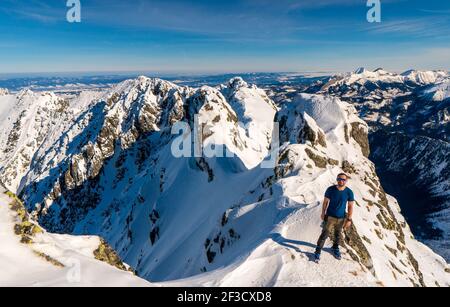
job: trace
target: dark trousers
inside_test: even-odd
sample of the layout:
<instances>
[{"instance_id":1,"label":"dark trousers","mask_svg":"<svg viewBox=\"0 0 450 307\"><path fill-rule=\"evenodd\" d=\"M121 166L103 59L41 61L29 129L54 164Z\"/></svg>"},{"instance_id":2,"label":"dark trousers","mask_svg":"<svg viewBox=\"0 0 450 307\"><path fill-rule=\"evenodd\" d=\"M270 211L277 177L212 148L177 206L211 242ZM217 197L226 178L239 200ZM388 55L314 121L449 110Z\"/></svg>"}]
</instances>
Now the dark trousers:
<instances>
[{"instance_id":1,"label":"dark trousers","mask_svg":"<svg viewBox=\"0 0 450 307\"><path fill-rule=\"evenodd\" d=\"M336 218L327 216L325 219L322 233L318 241L317 246L317 251L321 251L325 244L328 237L330 237L333 241L333 248L336 249L341 245L343 228L345 223L345 218L341 219Z\"/></svg>"}]
</instances>

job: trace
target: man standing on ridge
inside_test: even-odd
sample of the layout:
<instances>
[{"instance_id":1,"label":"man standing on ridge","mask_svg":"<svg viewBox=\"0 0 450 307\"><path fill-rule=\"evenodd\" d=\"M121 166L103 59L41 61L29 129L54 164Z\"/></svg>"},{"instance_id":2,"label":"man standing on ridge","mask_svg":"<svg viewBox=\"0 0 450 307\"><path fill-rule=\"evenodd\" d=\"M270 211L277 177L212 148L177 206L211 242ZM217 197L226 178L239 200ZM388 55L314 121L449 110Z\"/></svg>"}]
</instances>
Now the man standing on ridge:
<instances>
[{"instance_id":1,"label":"man standing on ridge","mask_svg":"<svg viewBox=\"0 0 450 307\"><path fill-rule=\"evenodd\" d=\"M344 173L340 173L337 178L337 184L328 188L325 194L325 198L323 204L322 213L321 217L324 222L323 230L317 244L317 248L314 257L315 262L319 263L322 250L328 237L331 235L334 244L332 248L333 254L337 260L341 260L341 253L339 247L341 243L343 228L347 229L351 227L352 223L353 210L355 201L353 191L349 188L346 185L350 177ZM348 214L347 211L347 206L348 208Z\"/></svg>"}]
</instances>

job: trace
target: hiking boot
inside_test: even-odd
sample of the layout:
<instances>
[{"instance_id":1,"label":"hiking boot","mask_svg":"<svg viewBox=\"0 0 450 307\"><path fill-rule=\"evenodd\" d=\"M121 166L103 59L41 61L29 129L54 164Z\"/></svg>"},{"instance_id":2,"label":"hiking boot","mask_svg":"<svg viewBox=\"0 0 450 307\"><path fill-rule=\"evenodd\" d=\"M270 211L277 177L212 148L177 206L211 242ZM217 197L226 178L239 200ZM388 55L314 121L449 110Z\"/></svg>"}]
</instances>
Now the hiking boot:
<instances>
[{"instance_id":1,"label":"hiking boot","mask_svg":"<svg viewBox=\"0 0 450 307\"><path fill-rule=\"evenodd\" d=\"M341 260L342 258L342 256L339 248L334 248L333 247L332 252L334 256L337 260Z\"/></svg>"},{"instance_id":2,"label":"hiking boot","mask_svg":"<svg viewBox=\"0 0 450 307\"><path fill-rule=\"evenodd\" d=\"M315 263L319 263L321 258L321 251L317 250L316 251L314 255L313 260Z\"/></svg>"}]
</instances>

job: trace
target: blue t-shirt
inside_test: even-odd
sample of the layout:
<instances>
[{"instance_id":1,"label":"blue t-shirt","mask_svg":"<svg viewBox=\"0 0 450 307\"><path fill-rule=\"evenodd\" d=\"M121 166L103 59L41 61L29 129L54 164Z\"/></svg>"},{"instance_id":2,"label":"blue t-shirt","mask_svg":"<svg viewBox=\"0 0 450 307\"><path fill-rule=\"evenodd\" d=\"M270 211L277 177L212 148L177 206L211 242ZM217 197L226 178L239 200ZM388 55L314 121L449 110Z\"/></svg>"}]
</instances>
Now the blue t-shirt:
<instances>
[{"instance_id":1,"label":"blue t-shirt","mask_svg":"<svg viewBox=\"0 0 450 307\"><path fill-rule=\"evenodd\" d=\"M341 218L345 218L346 214L347 206L348 202L352 202L355 201L353 192L350 188L346 187L346 190L341 191L335 186L333 186L328 188L325 194L326 198L330 199L330 202L327 211L326 215L329 216L341 219Z\"/></svg>"}]
</instances>

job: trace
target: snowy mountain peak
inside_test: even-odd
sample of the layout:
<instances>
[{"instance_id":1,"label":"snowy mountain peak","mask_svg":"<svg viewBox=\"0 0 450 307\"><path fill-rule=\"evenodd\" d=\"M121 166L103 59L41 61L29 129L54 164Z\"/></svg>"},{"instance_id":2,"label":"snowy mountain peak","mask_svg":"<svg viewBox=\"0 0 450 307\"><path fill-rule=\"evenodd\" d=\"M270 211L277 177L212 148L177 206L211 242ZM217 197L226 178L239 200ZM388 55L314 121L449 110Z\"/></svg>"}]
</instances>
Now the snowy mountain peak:
<instances>
[{"instance_id":1,"label":"snowy mountain peak","mask_svg":"<svg viewBox=\"0 0 450 307\"><path fill-rule=\"evenodd\" d=\"M375 74L379 75L383 75L388 74L390 73L386 71L382 68L381 67L376 69L372 71L367 69L363 67L357 69L352 73L356 75L370 76L374 76Z\"/></svg>"},{"instance_id":2,"label":"snowy mountain peak","mask_svg":"<svg viewBox=\"0 0 450 307\"><path fill-rule=\"evenodd\" d=\"M25 97L29 96L33 97L32 96L36 94L30 89L26 89L28 88L24 89L23 89L19 91L16 95L17 99L21 100L22 99Z\"/></svg>"},{"instance_id":3,"label":"snowy mountain peak","mask_svg":"<svg viewBox=\"0 0 450 307\"><path fill-rule=\"evenodd\" d=\"M450 79L447 79L447 80L432 86L429 88L424 90L421 96L432 101L440 102L445 100L450 99Z\"/></svg>"},{"instance_id":4,"label":"snowy mountain peak","mask_svg":"<svg viewBox=\"0 0 450 307\"><path fill-rule=\"evenodd\" d=\"M244 78L239 77L235 77L235 78L230 79L228 83L228 87L235 89L233 90L238 90L243 87L248 87L247 81L246 83L243 79Z\"/></svg>"},{"instance_id":5,"label":"snowy mountain peak","mask_svg":"<svg viewBox=\"0 0 450 307\"><path fill-rule=\"evenodd\" d=\"M425 85L434 83L441 79L442 79L448 76L447 72L441 71L423 71L413 70L409 70L401 74L405 79L405 81L407 81Z\"/></svg>"},{"instance_id":6,"label":"snowy mountain peak","mask_svg":"<svg viewBox=\"0 0 450 307\"><path fill-rule=\"evenodd\" d=\"M329 82L326 86L327 88L331 87L342 86L350 86L354 85L359 86L363 86L367 83L381 83L386 82L388 83L393 82L395 83L402 82L400 76L390 73L380 68L374 71L371 71L364 68L360 68L353 72L343 75L337 75L331 78Z\"/></svg>"},{"instance_id":7,"label":"snowy mountain peak","mask_svg":"<svg viewBox=\"0 0 450 307\"><path fill-rule=\"evenodd\" d=\"M390 83L403 83L408 82L419 85L425 85L433 83L448 76L447 72L441 71L424 71L410 70L400 74L389 72L381 68L371 71L363 68L359 68L353 73L348 75L343 82L348 85L355 83L375 82Z\"/></svg>"},{"instance_id":8,"label":"snowy mountain peak","mask_svg":"<svg viewBox=\"0 0 450 307\"><path fill-rule=\"evenodd\" d=\"M71 190L100 175L105 163L118 152L134 150L141 146L149 147L150 142L154 150L169 143L172 138L169 131L175 122L184 121L194 125L194 116L198 116L198 123L203 130L202 141L204 145L213 144L223 145L240 158L247 168L251 168L258 164L268 153L276 108L265 92L255 87L241 87L231 90L224 89L225 96L217 88L205 87L196 89L178 86L174 84L160 79L141 77L122 82L98 97L90 101L83 97L69 101L63 114L64 121L58 123L58 129L39 131L42 135L34 145L28 149L24 163L14 154L14 164L6 163L2 169L6 183L12 190L24 189L31 193L30 203L35 203L33 189L28 189L33 182L42 182L34 185L41 186L48 192L44 204L40 199L36 199L40 208L49 207L56 196L60 195L62 189ZM47 172L58 174L55 178L49 177L45 179ZM152 135L156 138L152 142L144 141ZM31 111L26 113L33 117L35 112ZM21 180L24 186L18 187ZM56 120L50 116L47 120ZM10 126L4 131L11 131ZM16 167L23 164L27 167ZM145 152L151 152L150 147ZM30 167L32 171L27 174Z\"/></svg>"},{"instance_id":9,"label":"snowy mountain peak","mask_svg":"<svg viewBox=\"0 0 450 307\"><path fill-rule=\"evenodd\" d=\"M383 107L379 102L389 103L395 97L401 93L410 94L421 87L441 82L448 78L448 73L441 71L421 71L411 70L402 74L391 73L381 69L371 71L364 69L359 69L353 73L349 73L345 75L340 74L332 77L325 83L319 81L308 88L305 92L312 93L328 94L358 103L368 103L377 102L372 108L377 109ZM382 124L386 121L383 119Z\"/></svg>"},{"instance_id":10,"label":"snowy mountain peak","mask_svg":"<svg viewBox=\"0 0 450 307\"><path fill-rule=\"evenodd\" d=\"M367 124L356 115L356 110L350 105L336 98L319 95L299 94L292 103L284 105L284 107L277 115L279 121L283 123L284 130L282 140L297 143L303 138L311 141L313 145L321 145L326 148L326 138L335 142L350 143L350 139L353 142L351 147L359 151L359 155L363 154L367 158L369 153L368 130ZM302 119L298 123L298 114L300 115ZM301 133L306 133L307 135L300 137ZM290 139L286 137L290 135Z\"/></svg>"},{"instance_id":11,"label":"snowy mountain peak","mask_svg":"<svg viewBox=\"0 0 450 307\"><path fill-rule=\"evenodd\" d=\"M400 74L403 76L408 76L414 74L416 74L418 71L414 69L410 69Z\"/></svg>"},{"instance_id":12,"label":"snowy mountain peak","mask_svg":"<svg viewBox=\"0 0 450 307\"><path fill-rule=\"evenodd\" d=\"M354 74L362 74L366 72L367 70L363 67L359 67L361 68L357 68L354 72Z\"/></svg>"},{"instance_id":13,"label":"snowy mountain peak","mask_svg":"<svg viewBox=\"0 0 450 307\"><path fill-rule=\"evenodd\" d=\"M133 95L137 95L140 93L146 93L148 97L151 94L162 97L167 94L170 90L174 89L178 89L179 87L173 83L157 78L151 78L144 76L140 76L139 78L127 80L120 83L115 86L109 91L109 95L116 95L120 94L130 96L130 98L134 98ZM131 92L131 96L129 95Z\"/></svg>"}]
</instances>

